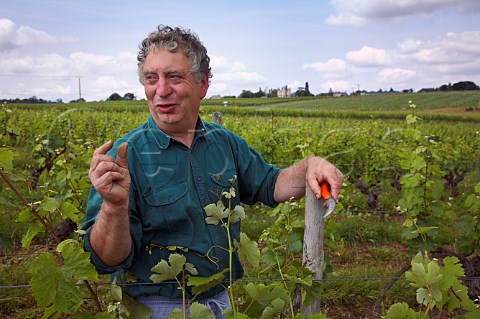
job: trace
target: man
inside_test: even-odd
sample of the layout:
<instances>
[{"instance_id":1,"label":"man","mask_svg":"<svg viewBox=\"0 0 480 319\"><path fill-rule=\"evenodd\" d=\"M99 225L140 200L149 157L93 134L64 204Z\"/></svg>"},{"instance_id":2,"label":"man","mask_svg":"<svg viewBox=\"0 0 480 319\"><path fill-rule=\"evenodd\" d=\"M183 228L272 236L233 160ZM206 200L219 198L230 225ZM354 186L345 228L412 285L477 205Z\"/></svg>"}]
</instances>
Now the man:
<instances>
[{"instance_id":1,"label":"man","mask_svg":"<svg viewBox=\"0 0 480 319\"><path fill-rule=\"evenodd\" d=\"M174 246L198 271L200 276L210 276L230 267L227 251L228 241L225 228L205 222L204 207L219 200L223 191L227 191L233 186L237 195L232 198L232 207L240 203L251 204L262 202L270 206L304 195L306 181L314 193L320 196L320 183L326 181L330 184L333 198L337 201L343 178L339 170L329 162L319 157L309 157L288 168L282 170L269 164L241 138L221 126L203 121L199 116L200 103L207 93L211 71L207 51L196 35L185 29L160 26L143 40L137 57L140 82L144 85L150 115L148 121L130 132L114 144L111 140L94 151L89 174L93 185L87 208L85 246L100 273L129 273L141 283L150 282L151 268L161 260L167 260ZM181 292L176 284L165 283L157 285L133 285L125 288L125 292L153 309L155 318L166 316L174 304L181 305ZM209 306L219 319L229 303L225 288L221 284L195 298ZM232 268L233 278L240 278L244 271L235 253ZM239 222L230 226L234 239L239 239Z\"/></svg>"}]
</instances>

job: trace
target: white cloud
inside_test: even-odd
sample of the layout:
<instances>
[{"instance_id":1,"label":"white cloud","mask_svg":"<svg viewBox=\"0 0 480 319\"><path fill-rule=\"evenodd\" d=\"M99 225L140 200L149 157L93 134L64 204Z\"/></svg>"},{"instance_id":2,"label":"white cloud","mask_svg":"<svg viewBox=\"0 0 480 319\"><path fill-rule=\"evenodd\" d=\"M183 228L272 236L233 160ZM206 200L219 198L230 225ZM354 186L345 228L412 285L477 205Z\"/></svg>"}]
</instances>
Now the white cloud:
<instances>
[{"instance_id":1,"label":"white cloud","mask_svg":"<svg viewBox=\"0 0 480 319\"><path fill-rule=\"evenodd\" d=\"M359 66L376 66L387 65L392 63L391 57L388 54L386 50L382 49L375 48L367 46L363 46L360 50L356 51L351 51L346 54L347 59Z\"/></svg>"},{"instance_id":2,"label":"white cloud","mask_svg":"<svg viewBox=\"0 0 480 319\"><path fill-rule=\"evenodd\" d=\"M35 56L21 56L17 57L11 56L3 56L0 60L0 71L2 74L23 75L33 75L64 76L68 75L66 68L68 67L69 61L60 55L55 53L49 54L39 54Z\"/></svg>"},{"instance_id":3,"label":"white cloud","mask_svg":"<svg viewBox=\"0 0 480 319\"><path fill-rule=\"evenodd\" d=\"M104 74L115 74L129 72L133 75L136 75L136 55L132 53L124 52L119 53L117 56L105 55L99 55L86 52L73 52L69 57L75 70L81 73L92 72Z\"/></svg>"},{"instance_id":4,"label":"white cloud","mask_svg":"<svg viewBox=\"0 0 480 319\"><path fill-rule=\"evenodd\" d=\"M330 3L336 11L336 14L329 16L325 22L330 25L343 25L362 26L369 23L386 20L391 21L393 20L400 21L409 16L416 15L420 15L429 16L435 12L447 9L454 9L460 12L480 12L480 2L477 0L464 0L460 1L454 0L331 0Z\"/></svg>"},{"instance_id":5,"label":"white cloud","mask_svg":"<svg viewBox=\"0 0 480 319\"><path fill-rule=\"evenodd\" d=\"M347 63L343 60L335 58L331 58L326 62L316 62L302 65L304 69L312 69L319 73L326 78L337 78L342 77L346 75L345 73L347 69Z\"/></svg>"},{"instance_id":6,"label":"white cloud","mask_svg":"<svg viewBox=\"0 0 480 319\"><path fill-rule=\"evenodd\" d=\"M379 83L403 84L408 82L415 77L417 73L413 70L398 68L385 68L387 69L383 69L378 73L378 77L377 79Z\"/></svg>"},{"instance_id":7,"label":"white cloud","mask_svg":"<svg viewBox=\"0 0 480 319\"><path fill-rule=\"evenodd\" d=\"M424 64L438 64L453 65L465 63L469 63L473 61L479 61L480 53L480 31L471 31L473 32L453 33L448 33L442 36L426 41L415 40L411 38L397 44L398 53L404 57L409 59L413 62Z\"/></svg>"},{"instance_id":8,"label":"white cloud","mask_svg":"<svg viewBox=\"0 0 480 319\"><path fill-rule=\"evenodd\" d=\"M60 37L51 35L43 31L34 29L27 26L18 26L12 21L8 19L0 19L0 50L11 50L18 47L28 46L40 44L46 44L50 45L57 44L74 42L79 41L75 38L71 37Z\"/></svg>"},{"instance_id":9,"label":"white cloud","mask_svg":"<svg viewBox=\"0 0 480 319\"><path fill-rule=\"evenodd\" d=\"M476 81L480 72L480 30L460 33L449 33L426 40L419 40L411 37L399 42L395 47L389 49L364 46L357 50L346 53L347 61L336 59L331 59L325 62L321 61L304 65L304 68L312 68L321 75L320 81L325 81L321 88L325 89L350 90L349 82L360 84L365 90L376 90L380 88L387 89L391 87L399 90L407 88L413 88L417 89L430 86L436 87L446 83L467 80Z\"/></svg>"},{"instance_id":10,"label":"white cloud","mask_svg":"<svg viewBox=\"0 0 480 319\"><path fill-rule=\"evenodd\" d=\"M253 89L254 90L263 84L267 79L262 75L253 71L248 71L246 66L242 63L238 61L229 61L226 57L220 56L210 55L211 63L210 63L212 70L213 76L208 94L209 96L218 94L225 95L238 95L243 90Z\"/></svg>"}]
</instances>

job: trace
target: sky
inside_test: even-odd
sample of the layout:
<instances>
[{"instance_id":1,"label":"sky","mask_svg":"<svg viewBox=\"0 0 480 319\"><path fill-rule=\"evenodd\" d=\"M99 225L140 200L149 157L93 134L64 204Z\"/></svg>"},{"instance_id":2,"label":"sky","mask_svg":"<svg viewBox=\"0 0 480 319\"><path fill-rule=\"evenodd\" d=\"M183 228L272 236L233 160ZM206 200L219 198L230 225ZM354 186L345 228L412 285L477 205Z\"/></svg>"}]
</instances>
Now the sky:
<instances>
[{"instance_id":1,"label":"sky","mask_svg":"<svg viewBox=\"0 0 480 319\"><path fill-rule=\"evenodd\" d=\"M113 93L132 93L139 99L145 98L143 87L138 81L136 56L139 43L160 24L183 27L196 33L207 48L213 73L207 97L218 95L238 95L244 90L252 91L277 89L286 85L294 91L308 83L310 91L315 94L325 93L330 90L351 93L359 89L368 91L430 88L461 81L472 81L480 86L480 0L274 0L213 1L113 0L3 0L0 8L0 99L28 98L35 97L53 101L60 99L65 102L82 98L88 101L106 100Z\"/></svg>"}]
</instances>

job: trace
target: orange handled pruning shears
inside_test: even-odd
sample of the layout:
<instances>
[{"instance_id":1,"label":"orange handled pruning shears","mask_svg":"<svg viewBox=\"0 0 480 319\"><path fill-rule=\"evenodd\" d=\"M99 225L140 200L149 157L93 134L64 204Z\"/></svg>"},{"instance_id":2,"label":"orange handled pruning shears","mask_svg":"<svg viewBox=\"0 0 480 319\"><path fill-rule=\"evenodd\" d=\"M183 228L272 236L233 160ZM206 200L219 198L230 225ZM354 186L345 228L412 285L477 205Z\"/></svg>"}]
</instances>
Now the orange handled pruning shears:
<instances>
[{"instance_id":1,"label":"orange handled pruning shears","mask_svg":"<svg viewBox=\"0 0 480 319\"><path fill-rule=\"evenodd\" d=\"M330 191L330 185L325 181L320 184L322 198L326 201L324 205L326 209L326 211L323 217L324 219L328 216L334 211L336 204L335 200L332 197Z\"/></svg>"}]
</instances>

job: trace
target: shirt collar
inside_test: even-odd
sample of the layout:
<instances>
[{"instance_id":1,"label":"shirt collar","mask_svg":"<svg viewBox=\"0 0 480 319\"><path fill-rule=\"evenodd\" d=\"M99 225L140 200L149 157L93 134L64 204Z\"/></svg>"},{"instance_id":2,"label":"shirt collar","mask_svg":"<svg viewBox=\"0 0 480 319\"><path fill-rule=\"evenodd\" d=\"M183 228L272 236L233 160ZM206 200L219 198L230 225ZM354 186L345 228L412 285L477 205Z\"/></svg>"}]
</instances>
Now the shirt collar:
<instances>
[{"instance_id":1,"label":"shirt collar","mask_svg":"<svg viewBox=\"0 0 480 319\"><path fill-rule=\"evenodd\" d=\"M152 133L158 144L161 149L166 149L169 145L172 139L170 136L162 131L155 122L151 114L148 119L148 125L149 129ZM199 138L204 137L208 139L208 134L206 134L207 130L201 117L199 116L196 124L194 142Z\"/></svg>"}]
</instances>

